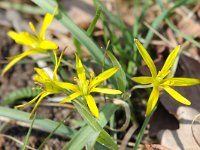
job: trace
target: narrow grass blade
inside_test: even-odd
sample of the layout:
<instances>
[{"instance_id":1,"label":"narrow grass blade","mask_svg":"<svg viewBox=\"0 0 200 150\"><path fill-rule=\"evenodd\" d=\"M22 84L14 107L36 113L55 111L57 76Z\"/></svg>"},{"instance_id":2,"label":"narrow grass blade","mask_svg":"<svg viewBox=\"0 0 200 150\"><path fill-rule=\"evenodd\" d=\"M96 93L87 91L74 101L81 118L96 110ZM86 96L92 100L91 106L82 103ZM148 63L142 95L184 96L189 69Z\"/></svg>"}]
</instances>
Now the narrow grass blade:
<instances>
[{"instance_id":1,"label":"narrow grass blade","mask_svg":"<svg viewBox=\"0 0 200 150\"><path fill-rule=\"evenodd\" d=\"M38 7L26 4L17 3L9 1L0 1L0 8L9 9L13 9L21 12L27 14L45 14L45 11Z\"/></svg>"},{"instance_id":2,"label":"narrow grass blade","mask_svg":"<svg viewBox=\"0 0 200 150\"><path fill-rule=\"evenodd\" d=\"M168 18L165 18L165 20L169 27L175 32L190 42L196 46L200 48L200 43L194 40L194 39L180 31ZM180 1L178 4L177 3L174 7L182 5L193 3L196 1L193 0L184 0ZM162 0L161 2L161 0L157 0L158 3L160 7L164 12L165 10Z\"/></svg>"},{"instance_id":3,"label":"narrow grass blade","mask_svg":"<svg viewBox=\"0 0 200 150\"><path fill-rule=\"evenodd\" d=\"M96 14L89 27L87 30L87 35L90 36L91 36L93 31L94 31L95 26L100 16L101 12L101 8L99 7L97 7L96 12Z\"/></svg>"},{"instance_id":4,"label":"narrow grass blade","mask_svg":"<svg viewBox=\"0 0 200 150\"><path fill-rule=\"evenodd\" d=\"M162 21L166 18L168 14L172 12L172 11L178 7L179 7L189 2L187 1L189 0L178 0L180 1L176 1L174 5L169 9L163 11L162 14L157 17L153 22L151 26L152 28L157 29ZM144 47L147 48L154 34L155 33L151 30L149 30L146 36L145 40ZM156 2L160 3L159 1Z\"/></svg>"},{"instance_id":5,"label":"narrow grass blade","mask_svg":"<svg viewBox=\"0 0 200 150\"><path fill-rule=\"evenodd\" d=\"M64 122L65 120L66 122L66 119L70 117L73 111L70 113L61 121L59 123L53 131L44 139L42 143L38 148L37 150L42 150L42 149L48 140L53 136L56 131Z\"/></svg>"},{"instance_id":6,"label":"narrow grass blade","mask_svg":"<svg viewBox=\"0 0 200 150\"><path fill-rule=\"evenodd\" d=\"M86 32L89 37L91 36L94 30L96 24L100 16L101 12L101 11L100 7L97 7L96 14L89 26L87 30L87 32ZM74 39L74 44L76 47L79 58L82 59L83 56L82 55L81 45L77 39Z\"/></svg>"},{"instance_id":7,"label":"narrow grass blade","mask_svg":"<svg viewBox=\"0 0 200 150\"><path fill-rule=\"evenodd\" d=\"M31 124L32 120L29 120L29 113L23 112L18 110L5 107L0 106L0 116L6 117L12 119L23 122L30 124ZM44 118L40 117L37 116L35 120L34 125L33 127L43 131L50 132L54 130L59 123L51 120L49 119ZM76 132L75 130L68 127L64 125L62 125L56 130L55 134L65 137L71 138L75 133Z\"/></svg>"},{"instance_id":8,"label":"narrow grass blade","mask_svg":"<svg viewBox=\"0 0 200 150\"><path fill-rule=\"evenodd\" d=\"M89 143L90 143L92 147L92 143L94 144L98 137L100 133L99 131L95 131L93 128L88 125L83 127L82 127L70 141L70 142L65 145L63 149L72 150L77 149L75 150L79 150L83 149L86 144ZM104 127L107 123L114 112L116 111L117 107L117 106L110 104L108 104L103 107L101 112L100 114L100 118L99 123L101 127ZM99 141L102 145L103 144L101 139L98 139L98 143ZM106 145L108 145L107 143Z\"/></svg>"},{"instance_id":9,"label":"narrow grass blade","mask_svg":"<svg viewBox=\"0 0 200 150\"><path fill-rule=\"evenodd\" d=\"M36 116L35 114L31 123L31 126L30 126L27 134L23 145L22 150L26 150L26 147L28 143L29 139L32 129Z\"/></svg>"},{"instance_id":10,"label":"narrow grass blade","mask_svg":"<svg viewBox=\"0 0 200 150\"><path fill-rule=\"evenodd\" d=\"M105 131L99 123L99 121L96 121L98 120L94 118L88 110L84 104L79 101L77 100L78 101L74 101L74 104L76 108L80 114L91 128L92 128L94 132L99 132L100 134L100 138L99 136L98 140L101 144L105 145L110 148L115 150L116 148L117 150L117 146L116 144L113 140L111 136Z\"/></svg>"},{"instance_id":11,"label":"narrow grass blade","mask_svg":"<svg viewBox=\"0 0 200 150\"><path fill-rule=\"evenodd\" d=\"M122 91L123 92L125 92L127 83L126 76L126 75L121 65L118 61L116 57L109 51L107 51L107 54L112 62L113 66L121 68L119 70L115 75L115 77L118 89Z\"/></svg>"}]
</instances>

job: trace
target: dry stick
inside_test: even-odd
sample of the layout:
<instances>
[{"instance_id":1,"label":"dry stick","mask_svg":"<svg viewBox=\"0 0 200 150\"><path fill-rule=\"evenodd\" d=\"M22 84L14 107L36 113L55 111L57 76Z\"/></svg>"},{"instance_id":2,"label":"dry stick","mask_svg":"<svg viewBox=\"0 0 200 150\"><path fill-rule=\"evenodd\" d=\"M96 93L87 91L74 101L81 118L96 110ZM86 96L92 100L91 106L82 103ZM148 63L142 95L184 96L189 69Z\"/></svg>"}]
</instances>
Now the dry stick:
<instances>
[{"instance_id":1,"label":"dry stick","mask_svg":"<svg viewBox=\"0 0 200 150\"><path fill-rule=\"evenodd\" d=\"M199 116L200 118L200 113L197 115L196 115L192 121L191 128L192 135L195 141L200 148L200 144L198 140L194 134L194 131L193 126L195 121Z\"/></svg>"},{"instance_id":2,"label":"dry stick","mask_svg":"<svg viewBox=\"0 0 200 150\"><path fill-rule=\"evenodd\" d=\"M72 109L76 108L71 104L66 104L68 103L64 104L55 103L47 102L43 102L39 105L41 106L45 106L54 107L63 107L71 109Z\"/></svg>"},{"instance_id":3,"label":"dry stick","mask_svg":"<svg viewBox=\"0 0 200 150\"><path fill-rule=\"evenodd\" d=\"M150 26L147 22L144 22L144 25L154 32L154 34L155 34L168 45L171 47L176 47L176 45L175 45L167 39L161 34L156 30Z\"/></svg>"},{"instance_id":4,"label":"dry stick","mask_svg":"<svg viewBox=\"0 0 200 150\"><path fill-rule=\"evenodd\" d=\"M131 137L138 127L138 126L135 122L129 129L125 135L120 146L120 150L125 150L128 143Z\"/></svg>"}]
</instances>

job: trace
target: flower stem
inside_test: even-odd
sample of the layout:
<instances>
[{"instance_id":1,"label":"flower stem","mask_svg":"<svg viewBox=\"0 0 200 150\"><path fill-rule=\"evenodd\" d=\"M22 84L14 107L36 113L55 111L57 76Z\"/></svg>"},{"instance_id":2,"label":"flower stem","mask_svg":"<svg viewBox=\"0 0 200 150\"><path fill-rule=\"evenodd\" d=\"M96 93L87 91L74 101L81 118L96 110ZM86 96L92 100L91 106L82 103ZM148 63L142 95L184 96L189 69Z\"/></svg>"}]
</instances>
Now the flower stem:
<instances>
[{"instance_id":1,"label":"flower stem","mask_svg":"<svg viewBox=\"0 0 200 150\"><path fill-rule=\"evenodd\" d=\"M141 128L139 133L136 139L136 142L134 147L133 150L137 150L140 143L143 137L144 133L145 130L148 124L150 119L156 108L156 106L147 117L146 115L146 117L142 126L142 128Z\"/></svg>"},{"instance_id":2,"label":"flower stem","mask_svg":"<svg viewBox=\"0 0 200 150\"><path fill-rule=\"evenodd\" d=\"M146 85L138 85L134 86L130 89L130 93L131 92L137 89L148 88L153 87L153 84L150 84Z\"/></svg>"}]
</instances>

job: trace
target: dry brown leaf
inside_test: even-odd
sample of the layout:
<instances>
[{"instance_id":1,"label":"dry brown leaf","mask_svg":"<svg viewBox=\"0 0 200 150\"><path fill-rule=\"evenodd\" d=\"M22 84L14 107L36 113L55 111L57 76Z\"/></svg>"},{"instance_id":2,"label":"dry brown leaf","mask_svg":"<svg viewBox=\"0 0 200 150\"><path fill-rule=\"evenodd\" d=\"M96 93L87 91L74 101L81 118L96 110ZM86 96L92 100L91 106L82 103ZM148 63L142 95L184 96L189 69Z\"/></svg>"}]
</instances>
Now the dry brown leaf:
<instances>
[{"instance_id":1,"label":"dry brown leaf","mask_svg":"<svg viewBox=\"0 0 200 150\"><path fill-rule=\"evenodd\" d=\"M180 107L179 107L176 113L177 115L177 119L179 120L180 124L180 128L177 130L164 130L159 132L158 137L161 142L161 145L168 147L172 149L179 150L196 150L200 149L199 145L196 142L192 134L191 126L194 118L198 113L199 115L199 111L198 111L193 108L185 107L186 106L182 106ZM200 122L196 121L195 122L193 125L195 129L194 132L195 130L194 136L195 134L196 139L200 140Z\"/></svg>"},{"instance_id":2,"label":"dry brown leaf","mask_svg":"<svg viewBox=\"0 0 200 150\"><path fill-rule=\"evenodd\" d=\"M145 144L145 146L146 150L170 150L170 149L164 146L157 144Z\"/></svg>"},{"instance_id":3,"label":"dry brown leaf","mask_svg":"<svg viewBox=\"0 0 200 150\"><path fill-rule=\"evenodd\" d=\"M184 33L189 36L200 36L200 24L194 20L190 18L186 17L185 17L179 22L178 26L180 30Z\"/></svg>"}]
</instances>

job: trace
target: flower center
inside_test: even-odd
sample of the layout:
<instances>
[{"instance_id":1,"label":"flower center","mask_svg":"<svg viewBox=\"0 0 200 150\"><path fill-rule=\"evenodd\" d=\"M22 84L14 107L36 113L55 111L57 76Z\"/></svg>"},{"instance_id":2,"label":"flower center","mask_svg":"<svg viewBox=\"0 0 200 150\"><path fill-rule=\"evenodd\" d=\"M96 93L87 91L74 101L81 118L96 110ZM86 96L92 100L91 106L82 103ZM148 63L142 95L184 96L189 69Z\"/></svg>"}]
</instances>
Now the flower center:
<instances>
[{"instance_id":1,"label":"flower center","mask_svg":"<svg viewBox=\"0 0 200 150\"><path fill-rule=\"evenodd\" d=\"M80 90L82 95L88 95L88 87L89 81L88 80L82 81L81 82L78 78L74 77L74 81L76 81L79 88L79 90Z\"/></svg>"},{"instance_id":2,"label":"flower center","mask_svg":"<svg viewBox=\"0 0 200 150\"><path fill-rule=\"evenodd\" d=\"M154 83L154 86L159 86L163 79L164 78L162 78L158 76L154 79L153 85Z\"/></svg>"}]
</instances>

